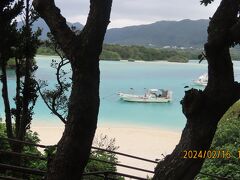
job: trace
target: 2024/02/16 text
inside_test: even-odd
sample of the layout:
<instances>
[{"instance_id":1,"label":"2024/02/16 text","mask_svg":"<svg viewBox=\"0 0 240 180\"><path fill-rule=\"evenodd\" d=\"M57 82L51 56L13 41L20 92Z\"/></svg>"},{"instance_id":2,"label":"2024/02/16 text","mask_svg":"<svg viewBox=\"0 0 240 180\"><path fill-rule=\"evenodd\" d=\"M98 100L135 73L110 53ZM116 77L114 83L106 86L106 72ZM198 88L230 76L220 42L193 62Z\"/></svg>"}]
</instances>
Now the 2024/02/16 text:
<instances>
[{"instance_id":1,"label":"2024/02/16 text","mask_svg":"<svg viewBox=\"0 0 240 180\"><path fill-rule=\"evenodd\" d=\"M183 152L183 156L181 156L185 159L206 159L204 158L213 159L229 159L231 158L233 154L228 150L184 150ZM240 160L240 148L237 155Z\"/></svg>"}]
</instances>

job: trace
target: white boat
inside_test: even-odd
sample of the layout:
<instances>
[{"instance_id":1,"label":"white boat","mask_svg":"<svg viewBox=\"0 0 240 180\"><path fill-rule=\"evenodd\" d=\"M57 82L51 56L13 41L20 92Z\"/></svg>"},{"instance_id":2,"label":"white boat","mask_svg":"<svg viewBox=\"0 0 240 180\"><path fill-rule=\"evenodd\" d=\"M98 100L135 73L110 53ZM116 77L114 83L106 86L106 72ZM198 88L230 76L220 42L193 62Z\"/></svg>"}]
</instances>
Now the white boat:
<instances>
[{"instance_id":1,"label":"white boat","mask_svg":"<svg viewBox=\"0 0 240 180\"><path fill-rule=\"evenodd\" d=\"M196 85L204 86L207 86L208 80L208 74L206 73L200 76L199 77L196 81L195 79L194 82Z\"/></svg>"},{"instance_id":2,"label":"white boat","mask_svg":"<svg viewBox=\"0 0 240 180\"><path fill-rule=\"evenodd\" d=\"M135 102L152 103L167 103L172 101L172 91L160 89L148 89L144 95L138 95L126 93L119 92L118 94L122 100L130 102Z\"/></svg>"}]
</instances>

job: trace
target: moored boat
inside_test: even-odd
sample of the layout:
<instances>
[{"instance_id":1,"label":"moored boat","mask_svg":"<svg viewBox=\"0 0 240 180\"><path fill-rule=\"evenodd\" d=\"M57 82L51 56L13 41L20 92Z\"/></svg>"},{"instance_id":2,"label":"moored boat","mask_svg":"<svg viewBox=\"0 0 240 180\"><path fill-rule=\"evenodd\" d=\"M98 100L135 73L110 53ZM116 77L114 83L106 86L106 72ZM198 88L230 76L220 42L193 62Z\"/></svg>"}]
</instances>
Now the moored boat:
<instances>
[{"instance_id":1,"label":"moored boat","mask_svg":"<svg viewBox=\"0 0 240 180\"><path fill-rule=\"evenodd\" d=\"M119 92L118 94L120 98L121 99L125 101L132 102L152 103L167 103L172 101L172 91L161 89L148 89L144 95L140 95L125 93Z\"/></svg>"},{"instance_id":2,"label":"moored boat","mask_svg":"<svg viewBox=\"0 0 240 180\"><path fill-rule=\"evenodd\" d=\"M208 80L208 74L206 73L200 76L199 77L197 80L194 80L194 84L196 85L203 86L207 86Z\"/></svg>"}]
</instances>

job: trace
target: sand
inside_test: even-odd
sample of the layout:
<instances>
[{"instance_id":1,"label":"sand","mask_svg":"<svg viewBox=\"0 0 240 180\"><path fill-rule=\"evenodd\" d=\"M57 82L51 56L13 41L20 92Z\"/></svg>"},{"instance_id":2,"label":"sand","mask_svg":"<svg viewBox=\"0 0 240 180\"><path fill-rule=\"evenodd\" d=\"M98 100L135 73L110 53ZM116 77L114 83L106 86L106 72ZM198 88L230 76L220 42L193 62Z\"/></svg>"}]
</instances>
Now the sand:
<instances>
[{"instance_id":1,"label":"sand","mask_svg":"<svg viewBox=\"0 0 240 180\"><path fill-rule=\"evenodd\" d=\"M110 138L116 138L115 146L119 146L118 152L120 152L137 156L152 160L159 159L172 152L176 145L179 141L181 133L179 132L154 128L150 128L135 126L111 125L104 124L106 125L99 126L97 130L96 136L100 136L101 134L106 135ZM48 145L52 145L57 143L62 135L63 130L63 126L48 126L34 125L31 129L39 134L41 140L41 144ZM117 156L120 163L145 169L153 171L156 164L132 159L121 156ZM126 173L138 176L145 177L148 175L151 177L153 175L150 173L142 172L121 167L118 167L118 172Z\"/></svg>"}]
</instances>

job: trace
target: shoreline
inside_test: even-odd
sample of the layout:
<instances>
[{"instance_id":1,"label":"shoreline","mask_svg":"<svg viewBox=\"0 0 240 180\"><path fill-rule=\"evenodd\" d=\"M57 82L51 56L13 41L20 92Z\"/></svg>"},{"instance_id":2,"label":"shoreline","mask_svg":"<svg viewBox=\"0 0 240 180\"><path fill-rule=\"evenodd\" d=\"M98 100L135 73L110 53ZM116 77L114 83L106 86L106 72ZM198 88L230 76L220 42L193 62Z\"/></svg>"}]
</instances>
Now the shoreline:
<instances>
[{"instance_id":1,"label":"shoreline","mask_svg":"<svg viewBox=\"0 0 240 180\"><path fill-rule=\"evenodd\" d=\"M190 59L189 58L188 62L175 61L163 60L136 60L132 61L123 59L117 60L109 60L101 59L100 62L117 62L128 63L135 64L133 63L140 64L144 63L155 64L160 64L173 65L171 64L180 65L193 65L202 66L206 66L207 64L202 63L202 64L190 62L192 61L196 61L196 62L200 60ZM38 54L34 57L37 58L42 58L40 57L47 58L45 57L59 58L59 56L55 55L38 55Z\"/></svg>"},{"instance_id":2,"label":"shoreline","mask_svg":"<svg viewBox=\"0 0 240 180\"><path fill-rule=\"evenodd\" d=\"M100 59L100 63L101 61L108 62L122 62L126 63L124 62L135 63L162 63L177 64L185 64L189 63L189 59L188 62L175 61L163 60L136 60L120 59L119 60L117 59L118 60L112 59ZM36 54L35 58L40 57L47 57L60 58L59 56L55 55L50 55ZM196 61L198 61L197 59Z\"/></svg>"},{"instance_id":3,"label":"shoreline","mask_svg":"<svg viewBox=\"0 0 240 180\"><path fill-rule=\"evenodd\" d=\"M181 132L161 129L160 128L146 127L139 126L135 125L129 126L129 127L123 124L116 125L108 124L99 125L96 131L95 137L107 135L108 139L115 138L115 146L120 146L116 151L152 160L161 159L168 154L171 153L180 140ZM52 145L57 143L61 137L64 129L64 125L52 126L39 126L33 125L31 130L37 132L41 141L40 144L48 145ZM133 166L153 171L156 164L154 164L137 160L124 157L125 156L118 156L118 159L121 164L124 164L129 166ZM151 174L128 169L121 167L117 167L118 172L133 174L137 176L146 177L147 175L152 176Z\"/></svg>"}]
</instances>

